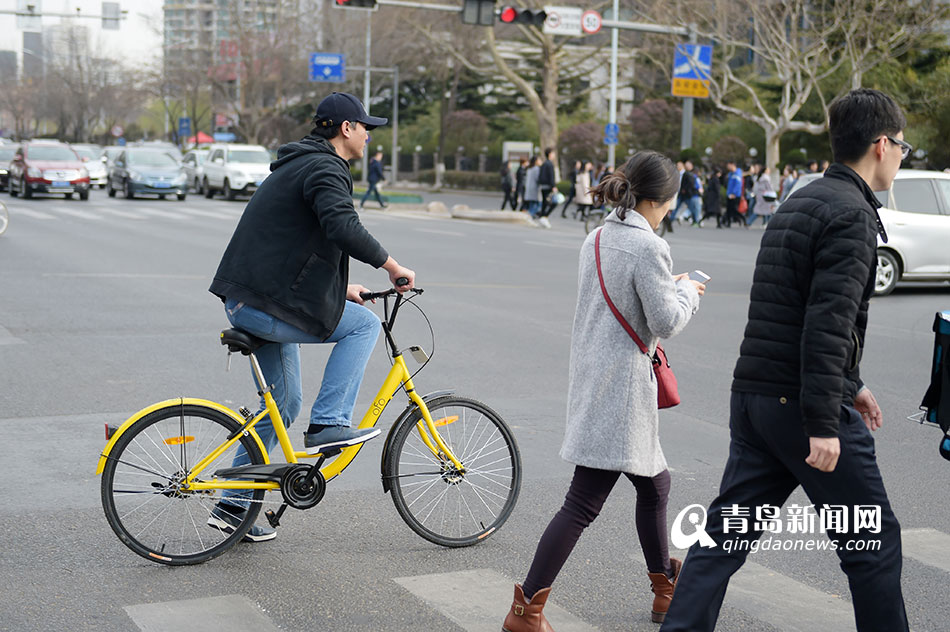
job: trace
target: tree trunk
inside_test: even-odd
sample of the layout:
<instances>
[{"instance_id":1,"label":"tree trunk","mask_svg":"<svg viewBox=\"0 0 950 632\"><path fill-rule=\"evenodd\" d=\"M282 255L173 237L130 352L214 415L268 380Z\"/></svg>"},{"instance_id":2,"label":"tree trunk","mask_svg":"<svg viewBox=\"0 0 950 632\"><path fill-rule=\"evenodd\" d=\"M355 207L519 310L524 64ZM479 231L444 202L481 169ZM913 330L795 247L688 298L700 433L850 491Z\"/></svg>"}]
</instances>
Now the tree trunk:
<instances>
[{"instance_id":1,"label":"tree trunk","mask_svg":"<svg viewBox=\"0 0 950 632\"><path fill-rule=\"evenodd\" d=\"M785 130L777 128L766 129L766 149L765 164L770 170L772 184L776 191L778 190L778 185L781 175L778 166L780 158L780 139Z\"/></svg>"}]
</instances>

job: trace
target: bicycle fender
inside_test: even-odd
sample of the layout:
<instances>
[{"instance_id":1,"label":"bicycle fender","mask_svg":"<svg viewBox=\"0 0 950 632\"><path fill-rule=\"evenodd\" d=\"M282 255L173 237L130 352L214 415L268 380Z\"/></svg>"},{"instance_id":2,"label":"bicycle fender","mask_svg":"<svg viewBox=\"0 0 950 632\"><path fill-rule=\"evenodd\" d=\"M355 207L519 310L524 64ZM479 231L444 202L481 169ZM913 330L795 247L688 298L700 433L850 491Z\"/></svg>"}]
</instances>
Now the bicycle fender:
<instances>
[{"instance_id":1,"label":"bicycle fender","mask_svg":"<svg viewBox=\"0 0 950 632\"><path fill-rule=\"evenodd\" d=\"M160 409L188 405L208 407L229 416L242 425L246 422L238 413L224 406L213 401L195 398L177 398L156 403L137 412L125 421L113 434L100 455L95 474L100 475L105 467L106 461L114 445L126 430L133 424L148 415ZM248 431L258 445L264 457L265 463L269 463L268 453L255 430L251 427Z\"/></svg>"},{"instance_id":2,"label":"bicycle fender","mask_svg":"<svg viewBox=\"0 0 950 632\"><path fill-rule=\"evenodd\" d=\"M386 461L393 436L395 430L403 420L409 417L414 411L418 409L417 405L410 401L406 408L400 414L391 426L384 443L381 458L381 480L384 493L388 493L390 489L389 483L385 476L387 462ZM435 391L422 396L422 400L428 405L432 401L439 398L451 395L455 395L457 391L453 390L445 390Z\"/></svg>"}]
</instances>

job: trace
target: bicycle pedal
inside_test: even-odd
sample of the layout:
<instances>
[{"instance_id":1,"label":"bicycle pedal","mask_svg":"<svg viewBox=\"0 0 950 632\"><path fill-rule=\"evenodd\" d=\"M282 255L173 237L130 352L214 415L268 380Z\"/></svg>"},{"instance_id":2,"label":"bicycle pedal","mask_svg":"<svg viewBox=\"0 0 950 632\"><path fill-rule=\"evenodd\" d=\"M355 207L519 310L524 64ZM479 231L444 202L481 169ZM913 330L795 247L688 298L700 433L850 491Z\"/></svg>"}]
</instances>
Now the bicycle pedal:
<instances>
[{"instance_id":1,"label":"bicycle pedal","mask_svg":"<svg viewBox=\"0 0 950 632\"><path fill-rule=\"evenodd\" d=\"M281 505L277 512L270 510L265 511L265 516L267 520L271 527L277 529L280 525L280 519L283 513L288 506L286 503Z\"/></svg>"}]
</instances>

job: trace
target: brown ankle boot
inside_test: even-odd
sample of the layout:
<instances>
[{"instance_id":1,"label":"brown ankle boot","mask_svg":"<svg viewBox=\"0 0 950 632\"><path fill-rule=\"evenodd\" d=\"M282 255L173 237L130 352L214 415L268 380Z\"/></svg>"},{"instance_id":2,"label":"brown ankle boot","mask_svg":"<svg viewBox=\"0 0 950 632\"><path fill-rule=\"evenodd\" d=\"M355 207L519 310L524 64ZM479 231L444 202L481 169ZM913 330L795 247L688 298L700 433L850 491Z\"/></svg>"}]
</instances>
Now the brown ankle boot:
<instances>
[{"instance_id":1,"label":"brown ankle boot","mask_svg":"<svg viewBox=\"0 0 950 632\"><path fill-rule=\"evenodd\" d=\"M680 560L671 557L670 560L673 573L672 581L665 573L648 573L652 586L652 591L655 595L653 601L651 618L654 623L662 623L664 620L672 599L676 583L682 564Z\"/></svg>"},{"instance_id":2,"label":"brown ankle boot","mask_svg":"<svg viewBox=\"0 0 950 632\"><path fill-rule=\"evenodd\" d=\"M534 594L530 602L526 602L521 584L516 584L514 588L514 599L510 610L503 624L502 632L555 632L544 616L542 610L551 591L550 587L540 590Z\"/></svg>"}]
</instances>

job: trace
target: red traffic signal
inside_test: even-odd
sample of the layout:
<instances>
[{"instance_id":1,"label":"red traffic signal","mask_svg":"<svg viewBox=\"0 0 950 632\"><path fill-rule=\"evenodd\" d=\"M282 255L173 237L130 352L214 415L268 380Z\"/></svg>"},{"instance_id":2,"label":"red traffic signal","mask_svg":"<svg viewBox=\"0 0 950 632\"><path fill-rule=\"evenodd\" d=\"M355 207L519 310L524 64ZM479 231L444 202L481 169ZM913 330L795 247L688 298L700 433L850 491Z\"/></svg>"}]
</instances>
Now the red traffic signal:
<instances>
[{"instance_id":1,"label":"red traffic signal","mask_svg":"<svg viewBox=\"0 0 950 632\"><path fill-rule=\"evenodd\" d=\"M501 22L506 23L523 24L532 25L540 28L545 22L547 15L544 10L530 9L525 9L509 6L505 6L501 8L499 15Z\"/></svg>"}]
</instances>

